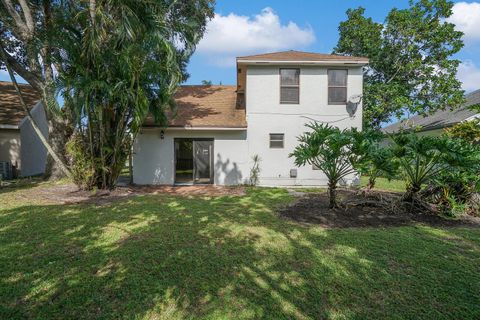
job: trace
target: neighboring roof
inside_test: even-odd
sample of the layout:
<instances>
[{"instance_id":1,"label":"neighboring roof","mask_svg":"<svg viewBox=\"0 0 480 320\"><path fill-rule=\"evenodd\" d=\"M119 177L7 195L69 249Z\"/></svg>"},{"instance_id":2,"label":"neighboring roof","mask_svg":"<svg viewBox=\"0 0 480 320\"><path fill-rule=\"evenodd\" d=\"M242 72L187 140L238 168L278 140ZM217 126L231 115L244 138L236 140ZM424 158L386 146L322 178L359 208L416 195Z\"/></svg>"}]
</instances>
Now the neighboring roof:
<instances>
[{"instance_id":1,"label":"neighboring roof","mask_svg":"<svg viewBox=\"0 0 480 320\"><path fill-rule=\"evenodd\" d=\"M199 86L180 86L174 97L177 105L176 118L169 114L169 127L216 128L247 128L245 110L236 108L237 95L235 86L197 85ZM150 116L145 122L145 126L155 126L153 120Z\"/></svg>"},{"instance_id":2,"label":"neighboring roof","mask_svg":"<svg viewBox=\"0 0 480 320\"><path fill-rule=\"evenodd\" d=\"M369 60L365 57L343 56L344 55L327 54L315 53L296 51L290 50L292 51L287 51L262 54L238 57L237 58L237 62L248 61L261 61L268 62L266 61L279 62L345 62L362 63L366 64Z\"/></svg>"},{"instance_id":3,"label":"neighboring roof","mask_svg":"<svg viewBox=\"0 0 480 320\"><path fill-rule=\"evenodd\" d=\"M452 109L440 110L431 115L426 117L419 115L413 117L409 119L406 119L383 128L382 131L388 133L398 132L401 129L419 128L420 131L426 131L444 128L452 126L467 119L480 114L480 111L469 108L474 105L480 104L480 90L475 91L470 93L465 96L466 102L460 107L452 111Z\"/></svg>"},{"instance_id":4,"label":"neighboring roof","mask_svg":"<svg viewBox=\"0 0 480 320\"><path fill-rule=\"evenodd\" d=\"M0 125L13 126L18 126L21 121L26 115L23 109L18 96L12 83L0 81ZM25 84L19 84L20 90L22 91L25 102L31 108L41 99L41 95L29 85Z\"/></svg>"}]
</instances>

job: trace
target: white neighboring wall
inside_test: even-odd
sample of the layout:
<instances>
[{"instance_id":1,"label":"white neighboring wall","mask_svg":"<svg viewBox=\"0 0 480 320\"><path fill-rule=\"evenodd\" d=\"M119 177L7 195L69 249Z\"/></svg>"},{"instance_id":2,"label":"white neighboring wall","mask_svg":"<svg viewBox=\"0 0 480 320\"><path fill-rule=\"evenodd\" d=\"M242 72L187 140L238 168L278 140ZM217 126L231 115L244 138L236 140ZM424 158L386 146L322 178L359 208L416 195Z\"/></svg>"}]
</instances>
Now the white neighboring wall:
<instances>
[{"instance_id":1,"label":"white neighboring wall","mask_svg":"<svg viewBox=\"0 0 480 320\"><path fill-rule=\"evenodd\" d=\"M20 130L21 144L20 150L21 158L21 176L31 176L43 174L45 171L47 156L47 151L38 137L27 117L23 119L19 126ZM41 102L39 102L32 108L31 113L37 124L45 136L48 137L48 126L45 111Z\"/></svg>"},{"instance_id":2,"label":"white neighboring wall","mask_svg":"<svg viewBox=\"0 0 480 320\"><path fill-rule=\"evenodd\" d=\"M4 128L0 127L0 161L4 161L11 162L12 165L17 167L18 170L21 166L20 151L21 144L20 135L20 131L17 129L5 129L5 125Z\"/></svg>"},{"instance_id":3,"label":"white neighboring wall","mask_svg":"<svg viewBox=\"0 0 480 320\"><path fill-rule=\"evenodd\" d=\"M315 170L309 165L297 168L297 178L290 178L290 169L295 169L294 160L288 156L298 144L297 137L306 131L305 124L314 120L329 123L342 129L353 127L361 129L362 125L362 108L360 104L355 114L350 116L346 105L328 105L328 82L327 73L328 67L310 66L300 68L300 99L299 104L280 104L280 79L279 72L280 66L249 66L247 72L246 98L248 129L249 155L258 154L262 160L260 166L260 184L268 186L301 185L316 185L325 186L327 182L326 178L320 170ZM363 81L362 68L357 67L348 69L347 97L358 94L362 94ZM283 149L269 149L269 133L284 133L285 141ZM345 67L332 67L332 69L345 69Z\"/></svg>"}]
</instances>

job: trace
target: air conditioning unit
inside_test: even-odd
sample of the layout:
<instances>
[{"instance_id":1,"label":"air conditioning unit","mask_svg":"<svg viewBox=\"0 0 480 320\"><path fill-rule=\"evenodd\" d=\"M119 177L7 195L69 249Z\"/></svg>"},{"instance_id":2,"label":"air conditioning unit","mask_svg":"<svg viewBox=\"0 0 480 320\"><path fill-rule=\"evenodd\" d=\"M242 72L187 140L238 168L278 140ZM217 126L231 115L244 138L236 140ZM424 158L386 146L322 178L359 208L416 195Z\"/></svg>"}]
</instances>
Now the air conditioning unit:
<instances>
[{"instance_id":1,"label":"air conditioning unit","mask_svg":"<svg viewBox=\"0 0 480 320\"><path fill-rule=\"evenodd\" d=\"M14 178L13 177L12 166L10 162L8 161L0 161L0 175L2 180L6 180Z\"/></svg>"}]
</instances>

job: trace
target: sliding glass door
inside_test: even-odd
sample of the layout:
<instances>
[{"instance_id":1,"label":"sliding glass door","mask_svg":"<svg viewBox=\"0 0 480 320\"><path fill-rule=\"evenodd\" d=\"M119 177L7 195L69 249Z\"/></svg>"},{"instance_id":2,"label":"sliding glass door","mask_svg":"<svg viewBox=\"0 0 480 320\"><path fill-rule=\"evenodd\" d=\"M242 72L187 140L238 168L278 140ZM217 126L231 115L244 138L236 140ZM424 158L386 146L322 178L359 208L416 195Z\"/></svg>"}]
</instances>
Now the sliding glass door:
<instances>
[{"instance_id":1,"label":"sliding glass door","mask_svg":"<svg viewBox=\"0 0 480 320\"><path fill-rule=\"evenodd\" d=\"M209 184L213 183L213 139L201 139L179 138L174 140L175 150L175 184Z\"/></svg>"}]
</instances>

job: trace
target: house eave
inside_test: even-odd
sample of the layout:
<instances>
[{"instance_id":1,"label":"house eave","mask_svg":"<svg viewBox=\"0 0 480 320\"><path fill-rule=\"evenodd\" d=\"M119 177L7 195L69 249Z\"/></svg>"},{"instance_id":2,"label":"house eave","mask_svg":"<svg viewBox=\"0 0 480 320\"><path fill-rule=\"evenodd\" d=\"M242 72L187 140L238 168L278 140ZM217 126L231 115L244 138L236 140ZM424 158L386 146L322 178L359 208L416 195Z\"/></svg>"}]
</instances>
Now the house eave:
<instances>
[{"instance_id":1,"label":"house eave","mask_svg":"<svg viewBox=\"0 0 480 320\"><path fill-rule=\"evenodd\" d=\"M237 64L252 65L301 65L310 66L308 65L317 66L363 66L368 64L370 62L367 60L349 60L341 61L333 60L311 61L295 61L287 60L283 61L277 60L257 60L241 59L237 59Z\"/></svg>"},{"instance_id":2,"label":"house eave","mask_svg":"<svg viewBox=\"0 0 480 320\"><path fill-rule=\"evenodd\" d=\"M143 129L160 129L168 131L246 131L248 127L218 127L200 126L196 127L188 126L172 126L168 127L152 126L144 126Z\"/></svg>"}]
</instances>

